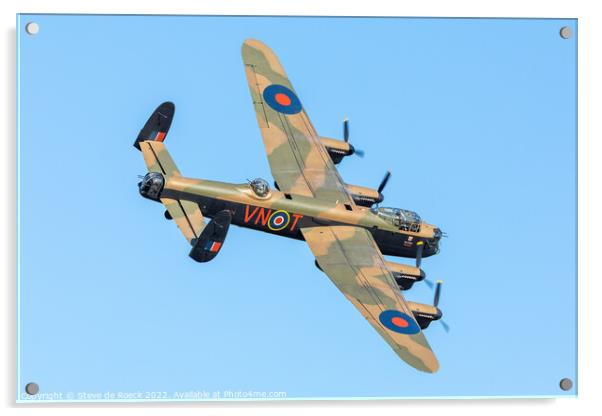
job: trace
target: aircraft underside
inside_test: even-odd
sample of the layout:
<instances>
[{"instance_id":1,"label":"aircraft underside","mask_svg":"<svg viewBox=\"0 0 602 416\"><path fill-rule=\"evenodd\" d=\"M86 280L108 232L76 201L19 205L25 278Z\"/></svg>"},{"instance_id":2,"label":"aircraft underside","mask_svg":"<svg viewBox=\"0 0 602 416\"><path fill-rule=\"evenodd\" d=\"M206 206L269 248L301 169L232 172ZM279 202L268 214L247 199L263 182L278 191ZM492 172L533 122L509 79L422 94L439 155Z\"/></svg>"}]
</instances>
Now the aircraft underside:
<instances>
[{"instance_id":1,"label":"aircraft underside","mask_svg":"<svg viewBox=\"0 0 602 416\"><path fill-rule=\"evenodd\" d=\"M378 206L384 199L383 191L391 175L388 171L377 189L344 183L335 166L345 157L362 154L349 143L349 125L345 121L343 140L322 137L315 130L274 52L259 40L248 40L243 43L242 52L245 72L276 190L272 190L266 180L258 178L243 184L234 184L182 176L164 143L176 109L172 102L163 102L151 115L135 140L134 146L141 151L148 171L139 184L139 192L143 197L162 203L165 207L165 218L173 220L190 245L189 257L200 263L212 261L222 248L231 224L305 241L313 255L316 266L326 275L378 332L400 358L418 370L431 373L438 371L439 363L422 332L431 322L441 320L442 312L438 307L441 283L437 281L433 305L406 301L402 293L421 281L429 282L421 266L422 258L437 254L440 240L445 234L437 227L422 220L416 212L405 209ZM382 255L415 258L414 267L385 259Z\"/></svg>"}]
</instances>

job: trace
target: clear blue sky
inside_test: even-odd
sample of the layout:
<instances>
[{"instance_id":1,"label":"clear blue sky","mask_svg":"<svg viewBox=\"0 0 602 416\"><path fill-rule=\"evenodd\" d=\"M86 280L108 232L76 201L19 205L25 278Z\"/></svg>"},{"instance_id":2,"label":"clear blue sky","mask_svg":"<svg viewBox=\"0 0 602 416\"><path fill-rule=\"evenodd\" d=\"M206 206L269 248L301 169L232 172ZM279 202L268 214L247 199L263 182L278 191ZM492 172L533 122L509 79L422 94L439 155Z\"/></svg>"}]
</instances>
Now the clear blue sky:
<instances>
[{"instance_id":1,"label":"clear blue sky","mask_svg":"<svg viewBox=\"0 0 602 416\"><path fill-rule=\"evenodd\" d=\"M45 392L169 392L231 390L286 391L289 398L334 397L562 395L558 381L576 375L576 39L562 40L558 30L565 24L576 30L576 20L438 19L246 18L23 15L19 21L20 310L19 391L32 380ZM320 135L341 137L343 117L351 118L351 143L367 152L365 159L347 158L338 169L348 183L375 187L388 168L393 172L383 205L412 209L447 232L440 254L422 262L428 277L445 281L440 305L452 330L448 333L436 322L425 332L442 365L435 375L421 373L404 364L316 266L305 243L235 227L231 228L223 250L213 262L198 265L187 256L189 247L173 223L163 219L163 207L138 196L137 175L146 173L142 157L131 145L152 110L165 99L176 103L176 115L166 143L184 176L236 182L255 177L271 178L250 98L240 55L241 42L250 37L263 40L276 51ZM430 304L433 293L424 283L405 293L406 299ZM33 19L41 25L35 38L22 32L25 24Z\"/></svg>"}]
</instances>

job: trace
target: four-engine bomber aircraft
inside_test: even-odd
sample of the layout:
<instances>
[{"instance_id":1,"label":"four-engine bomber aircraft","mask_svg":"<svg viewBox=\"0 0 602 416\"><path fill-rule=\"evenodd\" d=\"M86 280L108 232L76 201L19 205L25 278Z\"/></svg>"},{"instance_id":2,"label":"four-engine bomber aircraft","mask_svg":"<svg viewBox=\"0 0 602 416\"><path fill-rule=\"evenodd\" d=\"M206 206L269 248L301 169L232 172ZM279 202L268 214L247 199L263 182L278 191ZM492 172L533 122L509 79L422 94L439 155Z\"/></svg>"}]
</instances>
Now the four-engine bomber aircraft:
<instances>
[{"instance_id":1,"label":"four-engine bomber aircraft","mask_svg":"<svg viewBox=\"0 0 602 416\"><path fill-rule=\"evenodd\" d=\"M335 167L344 157L359 153L348 141L348 123L344 123L344 141L319 136L312 124L277 57L271 49L257 40L246 40L242 47L242 56L253 103L274 180L274 190L263 179L237 184L188 178L181 175L163 143L171 124L175 109L171 102L161 104L145 124L134 144L142 152L148 171L139 184L140 195L165 205L165 218L174 220L192 247L189 256L199 262L210 261L219 253L231 223L236 225L306 241L316 258L316 266L326 274L404 361L421 371L434 372L439 368L438 362L421 330L443 316L437 306L440 290L440 281L436 288L434 306L405 301L400 290L410 289L415 282L426 278L420 267L421 259L438 253L442 233L440 229L423 221L415 212L402 209L378 207L383 198L382 191L391 174L386 175L378 190L344 183ZM416 267L386 261L382 255L416 258ZM206 225L204 217L212 218Z\"/></svg>"}]
</instances>

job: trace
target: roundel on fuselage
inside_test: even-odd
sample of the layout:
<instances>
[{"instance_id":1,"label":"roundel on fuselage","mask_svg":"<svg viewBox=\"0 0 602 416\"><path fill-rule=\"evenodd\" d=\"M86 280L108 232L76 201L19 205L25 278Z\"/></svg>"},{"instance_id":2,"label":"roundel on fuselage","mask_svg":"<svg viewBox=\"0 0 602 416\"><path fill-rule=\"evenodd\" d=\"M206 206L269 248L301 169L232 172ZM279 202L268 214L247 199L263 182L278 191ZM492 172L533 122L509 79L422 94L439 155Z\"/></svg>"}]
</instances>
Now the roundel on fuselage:
<instances>
[{"instance_id":1,"label":"roundel on fuselage","mask_svg":"<svg viewBox=\"0 0 602 416\"><path fill-rule=\"evenodd\" d=\"M290 221L290 215L287 211L279 210L273 213L269 218L268 223L268 227L270 230L277 231L284 229L288 225Z\"/></svg>"}]
</instances>

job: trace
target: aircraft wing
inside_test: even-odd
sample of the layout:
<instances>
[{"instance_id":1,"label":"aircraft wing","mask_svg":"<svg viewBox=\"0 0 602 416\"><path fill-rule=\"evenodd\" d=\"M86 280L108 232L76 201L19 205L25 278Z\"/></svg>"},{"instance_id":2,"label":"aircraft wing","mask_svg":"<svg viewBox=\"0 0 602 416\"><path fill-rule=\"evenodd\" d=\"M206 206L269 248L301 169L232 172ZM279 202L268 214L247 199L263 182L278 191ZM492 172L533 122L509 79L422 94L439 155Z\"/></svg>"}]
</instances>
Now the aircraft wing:
<instances>
[{"instance_id":1,"label":"aircraft wing","mask_svg":"<svg viewBox=\"0 0 602 416\"><path fill-rule=\"evenodd\" d=\"M363 228L351 226L322 226L324 227L302 228L301 230L319 265L337 287L352 303L393 349L399 357L415 368L422 371L432 373L438 370L439 364L425 337L413 316L391 274L387 268L383 257L370 232Z\"/></svg>"},{"instance_id":2,"label":"aircraft wing","mask_svg":"<svg viewBox=\"0 0 602 416\"><path fill-rule=\"evenodd\" d=\"M257 40L246 40L242 47L242 55L245 66L245 70L256 114L273 177L282 192L312 197L342 204L354 205L327 151L321 142L317 134L276 55L269 47Z\"/></svg>"}]
</instances>

